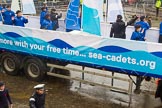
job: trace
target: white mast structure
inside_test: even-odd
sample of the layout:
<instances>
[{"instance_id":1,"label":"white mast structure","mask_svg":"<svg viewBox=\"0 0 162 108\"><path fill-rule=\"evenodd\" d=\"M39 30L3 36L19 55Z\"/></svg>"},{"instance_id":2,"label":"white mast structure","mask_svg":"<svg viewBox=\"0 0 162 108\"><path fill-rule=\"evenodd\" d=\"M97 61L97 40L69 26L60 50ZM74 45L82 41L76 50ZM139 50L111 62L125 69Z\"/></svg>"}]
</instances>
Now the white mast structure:
<instances>
[{"instance_id":1,"label":"white mast structure","mask_svg":"<svg viewBox=\"0 0 162 108\"><path fill-rule=\"evenodd\" d=\"M35 8L34 1L32 0L12 0L11 7L11 8L15 13L17 10L21 10L23 13L24 14L36 14L36 9Z\"/></svg>"}]
</instances>

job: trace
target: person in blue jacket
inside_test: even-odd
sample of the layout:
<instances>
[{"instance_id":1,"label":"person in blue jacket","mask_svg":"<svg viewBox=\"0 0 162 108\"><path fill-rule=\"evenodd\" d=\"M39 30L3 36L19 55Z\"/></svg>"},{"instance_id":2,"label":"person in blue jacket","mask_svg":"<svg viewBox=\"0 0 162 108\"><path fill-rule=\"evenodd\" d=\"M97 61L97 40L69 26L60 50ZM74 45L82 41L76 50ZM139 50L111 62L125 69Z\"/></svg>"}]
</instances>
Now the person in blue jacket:
<instances>
[{"instance_id":1,"label":"person in blue jacket","mask_svg":"<svg viewBox=\"0 0 162 108\"><path fill-rule=\"evenodd\" d=\"M141 41L145 41L146 40L144 35L143 34L144 30L145 31L142 27L141 25L137 24L135 26L135 31L132 33L131 40ZM140 89L141 84L144 78L145 77L137 75L136 78L136 86L134 92L138 94L139 94L141 90ZM138 44L137 45L138 47Z\"/></svg>"},{"instance_id":2,"label":"person in blue jacket","mask_svg":"<svg viewBox=\"0 0 162 108\"><path fill-rule=\"evenodd\" d=\"M42 7L42 10L40 14L40 24L41 26L44 20L46 15L47 15L47 11L45 7ZM40 26L40 28L41 28L41 27Z\"/></svg>"},{"instance_id":3,"label":"person in blue jacket","mask_svg":"<svg viewBox=\"0 0 162 108\"><path fill-rule=\"evenodd\" d=\"M142 33L144 31L143 29L141 33L141 26L137 24L135 26L135 31L132 33L131 40L141 41L145 41L145 38Z\"/></svg>"},{"instance_id":4,"label":"person in blue jacket","mask_svg":"<svg viewBox=\"0 0 162 108\"><path fill-rule=\"evenodd\" d=\"M144 30L143 35L145 38L146 32L150 27L148 23L146 21L146 17L145 16L141 16L140 19L141 20L134 25L138 25L137 24L141 26L141 30Z\"/></svg>"},{"instance_id":5,"label":"person in blue jacket","mask_svg":"<svg viewBox=\"0 0 162 108\"><path fill-rule=\"evenodd\" d=\"M0 21L2 21L2 12L1 14L3 8L0 4L0 15L1 13L0 18Z\"/></svg>"},{"instance_id":6,"label":"person in blue jacket","mask_svg":"<svg viewBox=\"0 0 162 108\"><path fill-rule=\"evenodd\" d=\"M43 21L41 26L42 28L40 29L53 30L53 24L50 17L50 14L47 14L45 17L44 21Z\"/></svg>"},{"instance_id":7,"label":"person in blue jacket","mask_svg":"<svg viewBox=\"0 0 162 108\"><path fill-rule=\"evenodd\" d=\"M18 15L14 18L13 22L15 26L18 26L25 27L25 24L28 23L28 18L26 18L22 16L22 12L19 10L15 13Z\"/></svg>"},{"instance_id":8,"label":"person in blue jacket","mask_svg":"<svg viewBox=\"0 0 162 108\"><path fill-rule=\"evenodd\" d=\"M6 11L2 10L2 15L4 20L3 24L8 25L13 25L13 20L15 16L15 13L11 10L11 6L7 6L7 10Z\"/></svg>"},{"instance_id":9,"label":"person in blue jacket","mask_svg":"<svg viewBox=\"0 0 162 108\"><path fill-rule=\"evenodd\" d=\"M159 32L159 43L162 43L162 22L160 23Z\"/></svg>"}]
</instances>

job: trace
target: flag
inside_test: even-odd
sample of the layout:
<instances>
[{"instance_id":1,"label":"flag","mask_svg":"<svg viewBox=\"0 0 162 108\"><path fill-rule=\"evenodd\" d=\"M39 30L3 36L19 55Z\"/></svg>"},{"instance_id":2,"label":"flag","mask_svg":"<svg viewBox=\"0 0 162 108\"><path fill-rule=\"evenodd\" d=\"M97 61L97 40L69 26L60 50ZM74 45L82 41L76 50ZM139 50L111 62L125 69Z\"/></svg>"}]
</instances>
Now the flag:
<instances>
[{"instance_id":1,"label":"flag","mask_svg":"<svg viewBox=\"0 0 162 108\"><path fill-rule=\"evenodd\" d=\"M65 21L66 25L66 29L73 30L80 30L81 29L80 24L81 26L80 22L81 24L80 17L79 8L80 4L80 0L71 0L69 4L66 17Z\"/></svg>"},{"instance_id":2,"label":"flag","mask_svg":"<svg viewBox=\"0 0 162 108\"><path fill-rule=\"evenodd\" d=\"M84 32L89 32L87 33L94 34L100 36L101 34L101 28L100 24L102 19L103 21L103 0L85 0L83 1L82 12L82 28Z\"/></svg>"}]
</instances>

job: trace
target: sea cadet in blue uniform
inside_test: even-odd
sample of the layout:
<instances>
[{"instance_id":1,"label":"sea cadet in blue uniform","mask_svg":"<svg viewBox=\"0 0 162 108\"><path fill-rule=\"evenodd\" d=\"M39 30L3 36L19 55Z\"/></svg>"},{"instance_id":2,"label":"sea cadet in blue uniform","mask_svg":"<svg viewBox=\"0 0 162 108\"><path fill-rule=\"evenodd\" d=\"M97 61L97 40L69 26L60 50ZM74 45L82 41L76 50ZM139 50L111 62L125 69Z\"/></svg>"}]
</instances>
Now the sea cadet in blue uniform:
<instances>
[{"instance_id":1,"label":"sea cadet in blue uniform","mask_svg":"<svg viewBox=\"0 0 162 108\"><path fill-rule=\"evenodd\" d=\"M49 14L48 13L45 17L44 21L43 21L41 26L42 28L40 29L53 30L53 23L52 22Z\"/></svg>"},{"instance_id":2,"label":"sea cadet in blue uniform","mask_svg":"<svg viewBox=\"0 0 162 108\"><path fill-rule=\"evenodd\" d=\"M144 38L146 34L146 29L147 31L150 27L148 23L146 22L145 17L146 16L141 16L140 19L141 20L134 25L140 25L142 29L140 30L144 30L143 34Z\"/></svg>"},{"instance_id":3,"label":"sea cadet in blue uniform","mask_svg":"<svg viewBox=\"0 0 162 108\"><path fill-rule=\"evenodd\" d=\"M136 26L135 24L135 31L132 33L131 40L141 41L145 41L145 38L142 33L143 32L145 31L143 29L141 33L141 26L137 24Z\"/></svg>"},{"instance_id":4,"label":"sea cadet in blue uniform","mask_svg":"<svg viewBox=\"0 0 162 108\"><path fill-rule=\"evenodd\" d=\"M18 15L14 18L13 22L15 26L18 26L25 27L25 24L28 23L28 19L22 16L22 12L19 10L15 13Z\"/></svg>"},{"instance_id":5,"label":"sea cadet in blue uniform","mask_svg":"<svg viewBox=\"0 0 162 108\"><path fill-rule=\"evenodd\" d=\"M13 108L12 107L13 106L12 103L9 93L8 89L5 88L5 86L4 82L0 81L0 108ZM9 106L10 106L10 107L9 107Z\"/></svg>"},{"instance_id":6,"label":"sea cadet in blue uniform","mask_svg":"<svg viewBox=\"0 0 162 108\"><path fill-rule=\"evenodd\" d=\"M47 15L47 11L45 7L42 7L42 10L40 14L40 24L41 26L44 20L46 15Z\"/></svg>"},{"instance_id":7,"label":"sea cadet in blue uniform","mask_svg":"<svg viewBox=\"0 0 162 108\"><path fill-rule=\"evenodd\" d=\"M15 16L15 13L12 11L10 6L7 6L7 9L4 13L4 10L2 10L2 13L4 21L3 23L7 25L13 25L13 20Z\"/></svg>"},{"instance_id":8,"label":"sea cadet in blue uniform","mask_svg":"<svg viewBox=\"0 0 162 108\"><path fill-rule=\"evenodd\" d=\"M132 33L131 40L141 41L145 41L146 40L145 36L143 32L145 32L145 29L142 28L141 25L137 24L135 26L135 31ZM136 93L140 93L141 89L140 91L141 82L143 81L144 77L142 76L138 76L137 74L136 79L136 86L134 92ZM137 45L138 47L138 44Z\"/></svg>"},{"instance_id":9,"label":"sea cadet in blue uniform","mask_svg":"<svg viewBox=\"0 0 162 108\"><path fill-rule=\"evenodd\" d=\"M37 85L34 87L35 91L32 96L31 96L29 100L29 104L30 108L45 108L45 92L44 88L45 84L40 84L38 85Z\"/></svg>"}]
</instances>

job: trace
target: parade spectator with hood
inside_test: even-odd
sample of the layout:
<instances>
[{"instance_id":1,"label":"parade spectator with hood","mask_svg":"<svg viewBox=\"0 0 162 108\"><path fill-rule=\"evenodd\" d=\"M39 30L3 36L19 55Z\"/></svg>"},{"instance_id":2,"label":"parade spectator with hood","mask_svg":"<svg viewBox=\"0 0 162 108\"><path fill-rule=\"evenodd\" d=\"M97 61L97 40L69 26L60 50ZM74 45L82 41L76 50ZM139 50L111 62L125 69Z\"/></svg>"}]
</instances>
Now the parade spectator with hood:
<instances>
[{"instance_id":1,"label":"parade spectator with hood","mask_svg":"<svg viewBox=\"0 0 162 108\"><path fill-rule=\"evenodd\" d=\"M22 16L22 12L19 10L15 13L18 15L14 18L13 22L15 26L18 26L25 27L25 24L28 23L28 17L26 18Z\"/></svg>"},{"instance_id":2,"label":"parade spectator with hood","mask_svg":"<svg viewBox=\"0 0 162 108\"><path fill-rule=\"evenodd\" d=\"M115 23L113 23L111 29L110 33L110 37L118 38L125 39L126 38L125 29L126 28L125 23L122 19L122 16L121 15L117 15L117 19Z\"/></svg>"},{"instance_id":3,"label":"parade spectator with hood","mask_svg":"<svg viewBox=\"0 0 162 108\"><path fill-rule=\"evenodd\" d=\"M13 25L13 20L15 16L15 13L11 10L11 6L8 5L6 9L6 11L2 10L2 15L4 20L3 24L8 25Z\"/></svg>"}]
</instances>

